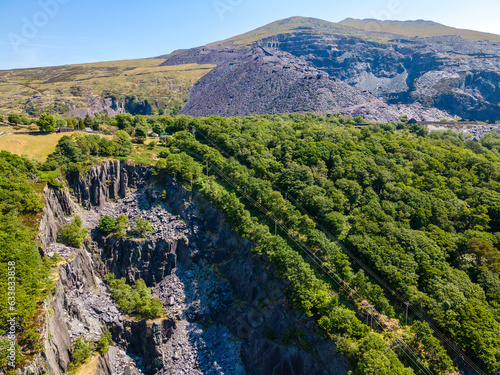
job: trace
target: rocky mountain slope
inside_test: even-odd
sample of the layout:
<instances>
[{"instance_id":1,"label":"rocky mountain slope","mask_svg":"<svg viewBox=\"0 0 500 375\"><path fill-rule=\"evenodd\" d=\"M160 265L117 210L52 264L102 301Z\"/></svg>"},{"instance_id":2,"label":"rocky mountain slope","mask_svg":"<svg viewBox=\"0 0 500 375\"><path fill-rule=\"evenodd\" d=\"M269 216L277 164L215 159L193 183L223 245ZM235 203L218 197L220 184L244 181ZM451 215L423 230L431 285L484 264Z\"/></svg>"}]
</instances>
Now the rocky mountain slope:
<instances>
[{"instance_id":1,"label":"rocky mountain slope","mask_svg":"<svg viewBox=\"0 0 500 375\"><path fill-rule=\"evenodd\" d=\"M47 111L83 117L87 113L105 112L111 115L124 112L147 115L157 113L176 114L182 106L182 113L195 116L221 115L228 116L290 112L340 113L347 116L362 116L366 119L383 122L396 121L402 115L419 120L438 121L444 118L460 117L471 120L492 121L500 120L500 36L452 28L429 21L383 21L349 19L335 23L312 18L294 17L275 22L238 36L201 47L179 51L152 59L22 70L0 71L0 106L11 112L24 112L34 115Z\"/></svg>"},{"instance_id":2,"label":"rocky mountain slope","mask_svg":"<svg viewBox=\"0 0 500 375\"><path fill-rule=\"evenodd\" d=\"M74 196L63 190L57 193L46 189L47 206L40 226L43 251L48 254L59 253L65 260L58 270L57 292L47 303L47 325L44 335L44 353L24 374L63 373L68 370L72 342L82 335L95 342L104 330L111 329L114 344L107 355L95 357L93 374L255 374L347 374L347 360L335 351L335 344L320 335L312 321L289 307L282 291L285 287L273 277L273 273L263 260L250 254L250 242L239 237L224 220L223 215L195 193L187 190L169 178L161 185L153 184L149 169L116 161L94 167L86 174L74 173L68 176ZM131 319L120 312L102 279L109 271L132 282L142 277L167 309L164 318L151 321ZM154 232L151 237L144 239L103 237L97 228L101 215L118 216L121 212L131 218L139 216L151 222ZM53 233L75 213L82 217L83 225L91 230L92 236L80 250L55 243ZM300 339L286 339L289 332L302 332ZM166 191L167 200L159 198L161 191Z\"/></svg>"},{"instance_id":3,"label":"rocky mountain slope","mask_svg":"<svg viewBox=\"0 0 500 375\"><path fill-rule=\"evenodd\" d=\"M66 66L0 71L0 107L8 113L27 113L35 117L46 111L83 117L88 113L106 113L111 116L124 112L147 115L163 110L168 114L181 108L192 85L202 76L211 70L213 66L184 65L173 67L158 67L163 60L147 59L138 59Z\"/></svg>"},{"instance_id":4,"label":"rocky mountain slope","mask_svg":"<svg viewBox=\"0 0 500 375\"><path fill-rule=\"evenodd\" d=\"M295 17L277 22L240 36L206 46L163 56L166 60L163 65L173 65L189 63L209 63L218 65L191 89L189 100L183 108L183 113L194 115L243 115L259 113L300 112L340 112L347 115L361 115L371 120L386 121L397 120L398 116L404 114L423 120L438 120L445 117L459 116L467 119L488 120L500 119L500 44L488 41L471 41L458 36L409 37L365 30L308 18Z\"/></svg>"}]
</instances>

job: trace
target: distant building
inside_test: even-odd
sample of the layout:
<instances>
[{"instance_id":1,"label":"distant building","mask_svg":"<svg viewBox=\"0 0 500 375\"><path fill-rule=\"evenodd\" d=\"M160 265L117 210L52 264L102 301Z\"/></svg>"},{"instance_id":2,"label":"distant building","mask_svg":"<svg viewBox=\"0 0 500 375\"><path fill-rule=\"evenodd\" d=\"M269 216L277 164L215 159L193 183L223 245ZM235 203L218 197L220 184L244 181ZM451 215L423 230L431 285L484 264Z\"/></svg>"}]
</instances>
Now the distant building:
<instances>
[{"instance_id":1,"label":"distant building","mask_svg":"<svg viewBox=\"0 0 500 375\"><path fill-rule=\"evenodd\" d=\"M91 128L87 127L86 127L84 131L90 133L94 132L93 131Z\"/></svg>"},{"instance_id":2,"label":"distant building","mask_svg":"<svg viewBox=\"0 0 500 375\"><path fill-rule=\"evenodd\" d=\"M59 128L58 128L57 132L61 133L72 132L75 130L73 128L65 127L61 127Z\"/></svg>"}]
</instances>

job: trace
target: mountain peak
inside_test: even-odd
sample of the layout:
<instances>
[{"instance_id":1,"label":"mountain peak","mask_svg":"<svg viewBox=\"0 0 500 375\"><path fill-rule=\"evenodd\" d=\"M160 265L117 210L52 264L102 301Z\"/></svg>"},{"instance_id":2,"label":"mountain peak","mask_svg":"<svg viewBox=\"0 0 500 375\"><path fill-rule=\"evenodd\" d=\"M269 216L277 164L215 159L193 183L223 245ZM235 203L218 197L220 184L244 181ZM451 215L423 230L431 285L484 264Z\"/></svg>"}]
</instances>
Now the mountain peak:
<instances>
[{"instance_id":1,"label":"mountain peak","mask_svg":"<svg viewBox=\"0 0 500 375\"><path fill-rule=\"evenodd\" d=\"M296 16L279 20L258 28L249 32L221 41L209 45L209 46L218 45L248 45L258 40L277 35L290 33L303 30L314 30L315 32L334 33L356 33L360 31L348 26L311 17Z\"/></svg>"}]
</instances>

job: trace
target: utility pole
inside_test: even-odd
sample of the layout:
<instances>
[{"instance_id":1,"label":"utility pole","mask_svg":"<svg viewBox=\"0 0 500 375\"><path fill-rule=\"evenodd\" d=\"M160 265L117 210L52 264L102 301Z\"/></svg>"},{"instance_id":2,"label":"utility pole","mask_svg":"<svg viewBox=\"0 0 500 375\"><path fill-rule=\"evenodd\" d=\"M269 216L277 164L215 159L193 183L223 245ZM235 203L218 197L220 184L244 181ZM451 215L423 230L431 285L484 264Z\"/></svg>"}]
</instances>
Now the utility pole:
<instances>
[{"instance_id":1,"label":"utility pole","mask_svg":"<svg viewBox=\"0 0 500 375\"><path fill-rule=\"evenodd\" d=\"M405 302L406 308L406 323L404 324L408 325L408 308L410 304L409 302Z\"/></svg>"},{"instance_id":2,"label":"utility pole","mask_svg":"<svg viewBox=\"0 0 500 375\"><path fill-rule=\"evenodd\" d=\"M208 162L207 160L206 163L206 172L207 178L209 173L208 166L209 168Z\"/></svg>"}]
</instances>

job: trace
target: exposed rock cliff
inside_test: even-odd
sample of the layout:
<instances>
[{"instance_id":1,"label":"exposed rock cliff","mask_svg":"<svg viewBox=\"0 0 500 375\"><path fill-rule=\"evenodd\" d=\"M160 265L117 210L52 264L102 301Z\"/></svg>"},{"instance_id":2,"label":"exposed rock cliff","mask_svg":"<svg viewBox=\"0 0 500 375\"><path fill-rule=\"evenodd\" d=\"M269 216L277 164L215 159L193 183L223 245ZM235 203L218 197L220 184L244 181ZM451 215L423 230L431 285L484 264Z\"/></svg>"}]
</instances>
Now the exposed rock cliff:
<instances>
[{"instance_id":1,"label":"exposed rock cliff","mask_svg":"<svg viewBox=\"0 0 500 375\"><path fill-rule=\"evenodd\" d=\"M81 172L70 172L67 177L69 182L73 189L73 193L80 205L88 210L91 206L102 206L107 200L117 200L126 196L127 189L140 187L144 184L148 169L141 165L131 166L122 161L106 161L101 166L93 167L89 172L82 175Z\"/></svg>"},{"instance_id":2,"label":"exposed rock cliff","mask_svg":"<svg viewBox=\"0 0 500 375\"><path fill-rule=\"evenodd\" d=\"M161 186L155 186L146 167L128 165L122 162L107 162L83 174L70 174L74 196L87 210L73 204L67 191L45 191L48 201L45 216L47 230L41 232L45 253L58 252L65 260L59 267L57 274L57 292L46 301L46 327L43 335L45 348L43 355L23 373L39 375L45 372L57 375L67 371L71 356L71 343L82 335L96 343L107 328L111 330L114 343L109 353L94 360L92 374L176 374L180 371L189 374L305 374L346 374L348 369L346 359L335 352L335 345L321 335L312 321L291 308L283 292L285 286L277 280L264 259L252 255L250 243L238 236L224 220L223 215L196 193L187 190L168 177ZM132 281L143 278L163 303L166 310L166 317L153 321L137 321L123 315L111 298L108 288L102 281L104 274L113 272ZM96 228L100 217L105 214L116 216L123 212L130 218L141 217L151 222L154 233L144 239L131 237L123 239L103 236ZM82 216L83 224L92 230L92 236L80 250L53 243L59 227L67 220L65 215L76 212ZM168 198L162 202L159 198L161 191L165 191Z\"/></svg>"},{"instance_id":3,"label":"exposed rock cliff","mask_svg":"<svg viewBox=\"0 0 500 375\"><path fill-rule=\"evenodd\" d=\"M302 57L330 75L358 88L368 91L374 95L391 103L409 104L416 102L429 107L434 107L462 117L480 120L500 119L500 109L497 105L500 100L500 44L486 41L471 41L455 36L445 36L426 38L393 36L389 37L382 34L382 38L376 39L331 34L315 35L308 32L290 33L260 41L264 45L272 45L295 56Z\"/></svg>"},{"instance_id":4,"label":"exposed rock cliff","mask_svg":"<svg viewBox=\"0 0 500 375\"><path fill-rule=\"evenodd\" d=\"M56 241L59 230L62 225L66 223L66 216L72 215L73 209L71 198L67 189L62 189L57 191L45 187L43 191L45 198L44 214L39 225L39 234L38 239L41 245L41 250L42 254L47 255L47 251L50 245Z\"/></svg>"},{"instance_id":5,"label":"exposed rock cliff","mask_svg":"<svg viewBox=\"0 0 500 375\"><path fill-rule=\"evenodd\" d=\"M447 112L432 108L426 108L418 104L409 105L405 104L391 105L361 88L354 87L326 73L306 60L307 56L300 57L273 47L271 41L265 47L257 46L250 49L232 50L228 51L217 47L204 47L170 57L164 64L176 64L186 61L201 63L207 61L218 63L217 67L198 81L192 89L189 98L181 112L192 116L207 116L211 115L232 116L259 114L270 114L292 112L340 113L347 116L363 116L365 119L384 122L397 121L402 114L420 120L438 120L445 117L454 117Z\"/></svg>"},{"instance_id":6,"label":"exposed rock cliff","mask_svg":"<svg viewBox=\"0 0 500 375\"><path fill-rule=\"evenodd\" d=\"M84 224L94 231L94 239L86 244L92 256L94 268L101 277L110 270L132 281L142 277L153 289L153 293L163 301L168 318L152 322L135 322L113 313L114 318L106 318L106 313L95 313L101 321L112 327L113 339L118 346L135 355L135 365L127 370L132 373L173 374L180 370L193 374L209 374L221 371L227 374L303 374L347 374L347 363L344 357L336 353L334 344L321 336L312 321L290 308L282 291L285 286L275 279L265 261L252 255L251 244L234 233L221 214L196 193L188 191L169 178L160 186L149 186L148 169L107 162L83 176L72 176L76 198L89 209L83 216ZM104 237L95 229L102 214L116 216L123 212L130 218L139 217L150 220L155 232L147 239L134 238L120 239ZM125 188L132 179L128 173L134 175L140 189L129 194ZM86 305L97 298L90 293L76 305ZM291 332L300 332L301 338L285 339ZM164 189L168 198L161 202L158 197ZM120 190L126 197L117 201L106 201L120 196ZM98 182L103 177L104 187L98 187ZM303 347L314 346L314 353ZM82 272L78 279L87 279Z\"/></svg>"},{"instance_id":7,"label":"exposed rock cliff","mask_svg":"<svg viewBox=\"0 0 500 375\"><path fill-rule=\"evenodd\" d=\"M181 112L195 116L220 115L225 116L288 112L339 112L345 115L362 115L367 119L379 121L397 121L400 115L433 121L458 116L468 119L485 120L500 120L500 43L464 39L458 36L411 37L378 32L368 29L358 29L315 19L298 17L279 21L249 33L203 47L177 52L165 57L165 66L189 63L212 63L218 66L191 88L189 99Z\"/></svg>"}]
</instances>

